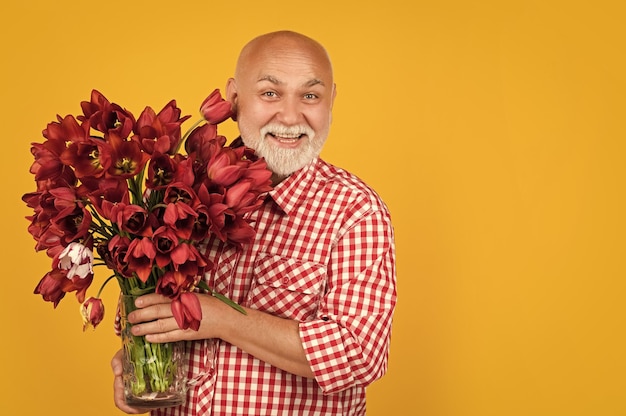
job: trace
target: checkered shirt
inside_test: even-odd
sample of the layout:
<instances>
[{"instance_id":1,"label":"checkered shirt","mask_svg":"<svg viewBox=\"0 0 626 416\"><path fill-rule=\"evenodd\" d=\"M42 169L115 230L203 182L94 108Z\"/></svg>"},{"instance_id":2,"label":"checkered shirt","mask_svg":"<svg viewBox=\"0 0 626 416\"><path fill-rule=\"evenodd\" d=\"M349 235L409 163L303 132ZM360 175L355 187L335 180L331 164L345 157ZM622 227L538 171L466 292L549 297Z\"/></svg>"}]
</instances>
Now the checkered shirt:
<instances>
[{"instance_id":1,"label":"checkered shirt","mask_svg":"<svg viewBox=\"0 0 626 416\"><path fill-rule=\"evenodd\" d=\"M355 176L318 158L310 164L283 181L270 192L263 206L249 217L258 233L253 244L238 248L213 240L208 241L208 249L216 267L205 277L209 285L242 305L300 322L299 334L315 378L304 378L276 368L223 341L215 339L189 342L189 388L186 403L181 406L152 412L158 416L207 415L221 416L246 415L365 415L365 387L386 373L392 317L396 301L395 252L393 231L388 210L377 194Z\"/></svg>"}]
</instances>

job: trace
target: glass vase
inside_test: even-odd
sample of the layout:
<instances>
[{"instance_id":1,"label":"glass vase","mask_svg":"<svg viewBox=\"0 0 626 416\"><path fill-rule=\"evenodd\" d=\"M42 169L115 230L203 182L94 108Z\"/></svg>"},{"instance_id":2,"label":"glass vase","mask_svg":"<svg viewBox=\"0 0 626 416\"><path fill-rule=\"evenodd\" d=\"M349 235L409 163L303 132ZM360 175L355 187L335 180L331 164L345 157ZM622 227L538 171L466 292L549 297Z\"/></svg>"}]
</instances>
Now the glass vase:
<instances>
[{"instance_id":1,"label":"glass vase","mask_svg":"<svg viewBox=\"0 0 626 416\"><path fill-rule=\"evenodd\" d=\"M126 318L129 313L136 309L134 302L137 296L127 295L121 295L120 300L121 335L123 346L123 364L124 372L123 376L126 402L132 407L143 408L173 407L184 403L186 394L186 380L184 368L185 342L153 343L147 342L143 336L133 336L130 331L132 326Z\"/></svg>"}]
</instances>

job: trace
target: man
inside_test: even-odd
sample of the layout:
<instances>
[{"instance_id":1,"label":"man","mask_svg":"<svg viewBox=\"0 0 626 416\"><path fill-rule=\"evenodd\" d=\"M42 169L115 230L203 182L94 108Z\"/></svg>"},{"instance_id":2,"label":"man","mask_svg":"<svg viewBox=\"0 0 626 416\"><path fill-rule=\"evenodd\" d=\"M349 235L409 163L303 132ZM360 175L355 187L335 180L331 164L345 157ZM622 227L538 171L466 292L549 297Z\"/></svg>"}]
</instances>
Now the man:
<instances>
[{"instance_id":1,"label":"man","mask_svg":"<svg viewBox=\"0 0 626 416\"><path fill-rule=\"evenodd\" d=\"M208 242L208 250L219 256L214 269L206 277L208 284L246 308L247 315L241 314L210 295L200 295L203 320L198 331L179 329L171 313L167 298L153 293L138 299L139 310L129 316L135 335L146 335L148 342L190 340L190 385L186 403L179 407L156 410L158 415L365 415L365 387L386 373L392 316L396 300L394 240L389 213L375 192L354 176L319 159L319 154L329 132L332 107L336 92L330 59L320 43L298 33L283 31L259 36L244 47L238 60L234 77L227 82L226 98L233 106L243 142L264 157L273 173L274 188L262 207L251 216L257 232L255 243L240 248L224 245L217 240ZM145 411L128 407L124 401L119 352L113 359L116 406L128 413L141 413Z\"/></svg>"}]
</instances>

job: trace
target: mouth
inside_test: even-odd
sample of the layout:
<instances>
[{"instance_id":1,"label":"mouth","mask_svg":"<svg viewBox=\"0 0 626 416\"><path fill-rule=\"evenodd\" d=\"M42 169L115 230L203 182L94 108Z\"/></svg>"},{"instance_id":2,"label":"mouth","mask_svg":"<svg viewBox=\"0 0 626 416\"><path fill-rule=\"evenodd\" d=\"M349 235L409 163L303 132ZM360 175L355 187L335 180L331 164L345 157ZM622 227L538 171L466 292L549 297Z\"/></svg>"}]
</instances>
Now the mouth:
<instances>
[{"instance_id":1,"label":"mouth","mask_svg":"<svg viewBox=\"0 0 626 416\"><path fill-rule=\"evenodd\" d=\"M269 132L268 131L268 136L272 138L274 140L281 144L288 145L293 145L299 142L299 140L306 136L306 134L277 134Z\"/></svg>"}]
</instances>

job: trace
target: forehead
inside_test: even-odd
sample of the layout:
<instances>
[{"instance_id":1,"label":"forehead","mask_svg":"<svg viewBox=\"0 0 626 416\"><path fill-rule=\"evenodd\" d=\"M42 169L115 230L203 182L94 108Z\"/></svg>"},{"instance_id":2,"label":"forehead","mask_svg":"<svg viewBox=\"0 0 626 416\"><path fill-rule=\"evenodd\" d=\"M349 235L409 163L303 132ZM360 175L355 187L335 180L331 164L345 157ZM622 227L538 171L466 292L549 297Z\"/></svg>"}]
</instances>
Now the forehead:
<instances>
[{"instance_id":1,"label":"forehead","mask_svg":"<svg viewBox=\"0 0 626 416\"><path fill-rule=\"evenodd\" d=\"M276 83L282 83L310 85L332 85L332 69L328 57L324 51L307 44L271 42L260 46L249 51L242 57L238 70L238 77L244 77L248 82L268 81Z\"/></svg>"}]
</instances>

